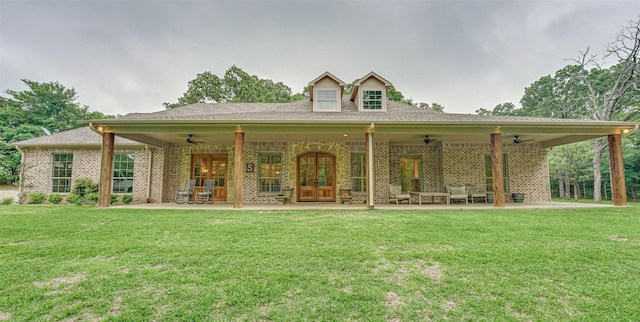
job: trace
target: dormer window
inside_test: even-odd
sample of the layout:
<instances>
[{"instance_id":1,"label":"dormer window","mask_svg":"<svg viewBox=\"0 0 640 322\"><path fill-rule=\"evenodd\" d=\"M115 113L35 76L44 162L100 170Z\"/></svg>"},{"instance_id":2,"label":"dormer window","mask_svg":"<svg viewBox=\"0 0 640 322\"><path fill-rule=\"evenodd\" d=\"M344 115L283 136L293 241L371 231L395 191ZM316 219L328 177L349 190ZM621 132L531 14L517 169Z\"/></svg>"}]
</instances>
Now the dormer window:
<instances>
[{"instance_id":1,"label":"dormer window","mask_svg":"<svg viewBox=\"0 0 640 322\"><path fill-rule=\"evenodd\" d=\"M317 102L317 111L337 111L338 107L337 90L322 90L318 89L316 98Z\"/></svg>"},{"instance_id":2,"label":"dormer window","mask_svg":"<svg viewBox=\"0 0 640 322\"><path fill-rule=\"evenodd\" d=\"M330 73L329 72L325 72L308 84L309 88L310 99L313 103L313 112L340 112L342 107L341 104L345 83Z\"/></svg>"},{"instance_id":3,"label":"dormer window","mask_svg":"<svg viewBox=\"0 0 640 322\"><path fill-rule=\"evenodd\" d=\"M381 110L382 108L382 98L383 98L381 90L364 90L363 93L363 109L368 110Z\"/></svg>"},{"instance_id":4,"label":"dormer window","mask_svg":"<svg viewBox=\"0 0 640 322\"><path fill-rule=\"evenodd\" d=\"M355 82L351 96L351 101L353 101L357 107L359 111L368 111L385 112L387 109L387 102L386 91L391 86L390 82L373 72L372 72Z\"/></svg>"}]
</instances>

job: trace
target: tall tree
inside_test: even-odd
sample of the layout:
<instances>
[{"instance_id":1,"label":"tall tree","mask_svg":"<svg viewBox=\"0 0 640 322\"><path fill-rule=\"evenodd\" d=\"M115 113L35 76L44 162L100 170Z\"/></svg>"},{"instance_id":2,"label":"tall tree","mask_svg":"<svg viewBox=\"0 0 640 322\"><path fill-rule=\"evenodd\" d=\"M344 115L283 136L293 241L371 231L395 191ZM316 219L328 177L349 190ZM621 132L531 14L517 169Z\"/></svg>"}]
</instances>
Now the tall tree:
<instances>
[{"instance_id":1,"label":"tall tree","mask_svg":"<svg viewBox=\"0 0 640 322\"><path fill-rule=\"evenodd\" d=\"M227 70L222 78L208 71L198 74L195 79L189 81L187 91L179 98L177 103L163 103L166 109L173 108L190 104L201 103L232 103L243 102L247 103L258 102L288 102L298 100L304 97L304 94L293 94L290 88L282 82L274 82L269 79L262 79L254 75L250 75L238 67L234 65Z\"/></svg>"},{"instance_id":2,"label":"tall tree","mask_svg":"<svg viewBox=\"0 0 640 322\"><path fill-rule=\"evenodd\" d=\"M576 73L577 77L584 83L587 88L585 99L585 103L592 119L605 121L614 120L619 120L623 121L636 120L640 114L640 110L636 104L640 98L640 89L638 84L640 69L640 15L636 20L632 20L619 32L615 41L609 45L606 51L600 55L591 55L588 48L573 61L580 66ZM601 163L601 156L606 146L602 138L597 138L594 144L593 172L594 176L594 198L595 202L601 202L601 184L602 180ZM609 68L603 67L609 59L614 59L616 64Z\"/></svg>"},{"instance_id":3,"label":"tall tree","mask_svg":"<svg viewBox=\"0 0 640 322\"><path fill-rule=\"evenodd\" d=\"M21 91L5 90L10 97L0 97L0 181L5 182L17 179L20 157L19 151L7 144L17 141L44 135L48 132L55 132L73 129L81 126L78 121L84 119L96 119L108 117L99 112L89 111L88 106L80 104L77 100L77 95L75 89L65 87L57 82L42 83L28 80L21 80L29 89Z\"/></svg>"}]
</instances>

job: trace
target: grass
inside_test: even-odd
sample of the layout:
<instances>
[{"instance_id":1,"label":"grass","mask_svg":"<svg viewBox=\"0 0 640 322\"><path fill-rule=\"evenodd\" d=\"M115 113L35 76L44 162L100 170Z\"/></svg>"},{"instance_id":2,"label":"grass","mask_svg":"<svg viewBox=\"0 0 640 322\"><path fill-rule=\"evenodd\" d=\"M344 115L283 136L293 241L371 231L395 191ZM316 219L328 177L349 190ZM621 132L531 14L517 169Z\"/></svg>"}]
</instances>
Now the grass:
<instances>
[{"instance_id":1,"label":"grass","mask_svg":"<svg viewBox=\"0 0 640 322\"><path fill-rule=\"evenodd\" d=\"M640 208L553 210L411 211L200 211L105 209L70 206L24 206L0 206L0 320L368 320L373 321L448 320L640 320Z\"/></svg>"}]
</instances>

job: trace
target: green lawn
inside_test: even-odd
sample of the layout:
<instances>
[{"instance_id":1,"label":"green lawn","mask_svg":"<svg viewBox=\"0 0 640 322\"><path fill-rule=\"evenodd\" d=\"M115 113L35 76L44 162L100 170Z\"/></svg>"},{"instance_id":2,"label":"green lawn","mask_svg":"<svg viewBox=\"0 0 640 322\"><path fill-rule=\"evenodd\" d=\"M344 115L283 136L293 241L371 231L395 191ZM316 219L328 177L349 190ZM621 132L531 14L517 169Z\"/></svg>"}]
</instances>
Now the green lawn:
<instances>
[{"instance_id":1,"label":"green lawn","mask_svg":"<svg viewBox=\"0 0 640 322\"><path fill-rule=\"evenodd\" d=\"M197 211L106 209L71 206L0 206L0 320L274 320L278 321L329 320L409 321L414 320L640 320L640 208L551 210L413 211Z\"/></svg>"}]
</instances>

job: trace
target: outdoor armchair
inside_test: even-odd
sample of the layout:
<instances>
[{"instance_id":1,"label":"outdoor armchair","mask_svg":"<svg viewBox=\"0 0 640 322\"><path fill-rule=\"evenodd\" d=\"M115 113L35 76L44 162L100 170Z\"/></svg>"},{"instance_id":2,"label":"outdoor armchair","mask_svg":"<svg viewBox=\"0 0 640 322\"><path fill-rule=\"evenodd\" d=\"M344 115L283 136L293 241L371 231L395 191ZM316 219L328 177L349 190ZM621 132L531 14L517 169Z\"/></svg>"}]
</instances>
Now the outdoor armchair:
<instances>
[{"instance_id":1,"label":"outdoor armchair","mask_svg":"<svg viewBox=\"0 0 640 322\"><path fill-rule=\"evenodd\" d=\"M204 185L202 191L196 191L195 194L195 202L198 203L213 203L214 190L215 184L215 180L204 180Z\"/></svg>"},{"instance_id":2,"label":"outdoor armchair","mask_svg":"<svg viewBox=\"0 0 640 322\"><path fill-rule=\"evenodd\" d=\"M178 203L182 204L186 202L189 203L193 203L192 198L194 194L195 180L186 180L185 183L184 190L177 190L176 193L174 200L177 204Z\"/></svg>"},{"instance_id":3,"label":"outdoor armchair","mask_svg":"<svg viewBox=\"0 0 640 322\"><path fill-rule=\"evenodd\" d=\"M447 191L450 195L450 201L452 202L455 200L462 200L466 203L468 203L468 196L465 185L447 185L446 187Z\"/></svg>"},{"instance_id":4,"label":"outdoor armchair","mask_svg":"<svg viewBox=\"0 0 640 322\"><path fill-rule=\"evenodd\" d=\"M411 203L411 197L410 193L406 192L403 193L401 190L401 185L389 185L389 191L390 189L388 200L388 202L395 201L396 204L400 204L399 203L404 200L407 200L410 205Z\"/></svg>"}]
</instances>

